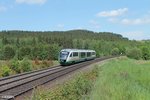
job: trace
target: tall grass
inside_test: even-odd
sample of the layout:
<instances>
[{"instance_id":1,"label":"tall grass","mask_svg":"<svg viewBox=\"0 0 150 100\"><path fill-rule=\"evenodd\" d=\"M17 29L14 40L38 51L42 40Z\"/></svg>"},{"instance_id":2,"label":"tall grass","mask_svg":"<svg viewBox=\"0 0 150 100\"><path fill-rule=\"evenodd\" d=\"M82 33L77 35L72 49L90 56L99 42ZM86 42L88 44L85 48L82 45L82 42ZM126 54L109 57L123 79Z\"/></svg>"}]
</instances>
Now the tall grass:
<instances>
[{"instance_id":1,"label":"tall grass","mask_svg":"<svg viewBox=\"0 0 150 100\"><path fill-rule=\"evenodd\" d=\"M119 59L115 59L107 63L101 67L100 68L99 72L99 76L92 91L90 98L90 100L150 100L150 62L146 61L140 61L133 60L126 58L117 58Z\"/></svg>"},{"instance_id":2,"label":"tall grass","mask_svg":"<svg viewBox=\"0 0 150 100\"><path fill-rule=\"evenodd\" d=\"M53 89L51 90L47 90L39 88L40 89L35 89L35 90L32 96L31 100L85 100L89 99L88 93L89 95L91 90L91 89L93 86L94 80L95 82L97 75L98 77L98 71L96 66L93 70L85 73L80 73L72 79L63 84L57 86Z\"/></svg>"}]
</instances>

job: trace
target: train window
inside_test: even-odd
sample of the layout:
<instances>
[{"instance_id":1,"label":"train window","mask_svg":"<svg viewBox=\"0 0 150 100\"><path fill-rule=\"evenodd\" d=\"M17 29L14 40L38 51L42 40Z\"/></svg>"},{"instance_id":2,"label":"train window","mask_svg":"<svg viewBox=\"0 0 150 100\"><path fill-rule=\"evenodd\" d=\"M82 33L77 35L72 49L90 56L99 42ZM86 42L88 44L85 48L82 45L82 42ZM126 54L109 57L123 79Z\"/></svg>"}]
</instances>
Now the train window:
<instances>
[{"instance_id":1,"label":"train window","mask_svg":"<svg viewBox=\"0 0 150 100\"><path fill-rule=\"evenodd\" d=\"M70 57L72 57L72 53L71 52Z\"/></svg>"},{"instance_id":2,"label":"train window","mask_svg":"<svg viewBox=\"0 0 150 100\"><path fill-rule=\"evenodd\" d=\"M85 58L85 52L81 52L81 58Z\"/></svg>"},{"instance_id":3,"label":"train window","mask_svg":"<svg viewBox=\"0 0 150 100\"><path fill-rule=\"evenodd\" d=\"M95 55L95 52L92 52L92 55Z\"/></svg>"},{"instance_id":4,"label":"train window","mask_svg":"<svg viewBox=\"0 0 150 100\"><path fill-rule=\"evenodd\" d=\"M91 55L91 53L89 52L87 52L87 57L90 57Z\"/></svg>"},{"instance_id":5,"label":"train window","mask_svg":"<svg viewBox=\"0 0 150 100\"><path fill-rule=\"evenodd\" d=\"M70 52L61 52L60 55L61 60L62 59L66 59L69 53Z\"/></svg>"},{"instance_id":6,"label":"train window","mask_svg":"<svg viewBox=\"0 0 150 100\"><path fill-rule=\"evenodd\" d=\"M78 56L78 52L73 52L73 56L76 57L74 56Z\"/></svg>"}]
</instances>

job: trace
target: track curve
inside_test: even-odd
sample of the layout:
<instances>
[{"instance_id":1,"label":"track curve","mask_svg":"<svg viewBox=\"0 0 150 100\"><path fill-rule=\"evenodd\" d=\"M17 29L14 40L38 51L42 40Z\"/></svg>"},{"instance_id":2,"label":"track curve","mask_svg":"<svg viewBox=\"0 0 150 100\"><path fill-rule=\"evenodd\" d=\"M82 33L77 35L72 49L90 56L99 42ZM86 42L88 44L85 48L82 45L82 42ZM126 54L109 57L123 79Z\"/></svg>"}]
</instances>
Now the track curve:
<instances>
[{"instance_id":1,"label":"track curve","mask_svg":"<svg viewBox=\"0 0 150 100\"><path fill-rule=\"evenodd\" d=\"M11 100L11 99L16 97L40 85L42 85L55 79L69 73L78 69L94 63L104 60L109 59L114 57L104 57L102 58L97 58L94 60L87 61L85 62L79 63L72 65L63 67L59 65L57 66L52 67L45 69L43 69L26 73L16 75L7 77L5 78L1 78L0 81L0 99L3 98L1 99L7 100Z\"/></svg>"}]
</instances>

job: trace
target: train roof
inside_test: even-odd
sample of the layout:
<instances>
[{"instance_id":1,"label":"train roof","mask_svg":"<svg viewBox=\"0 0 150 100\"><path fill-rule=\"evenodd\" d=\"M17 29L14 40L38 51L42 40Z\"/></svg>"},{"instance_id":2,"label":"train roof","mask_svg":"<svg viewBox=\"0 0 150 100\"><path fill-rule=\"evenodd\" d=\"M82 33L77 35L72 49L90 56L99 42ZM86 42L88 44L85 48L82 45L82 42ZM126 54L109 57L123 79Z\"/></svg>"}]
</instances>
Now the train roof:
<instances>
[{"instance_id":1,"label":"train roof","mask_svg":"<svg viewBox=\"0 0 150 100\"><path fill-rule=\"evenodd\" d=\"M61 51L74 52L95 52L95 50L91 50L81 49L62 49Z\"/></svg>"}]
</instances>

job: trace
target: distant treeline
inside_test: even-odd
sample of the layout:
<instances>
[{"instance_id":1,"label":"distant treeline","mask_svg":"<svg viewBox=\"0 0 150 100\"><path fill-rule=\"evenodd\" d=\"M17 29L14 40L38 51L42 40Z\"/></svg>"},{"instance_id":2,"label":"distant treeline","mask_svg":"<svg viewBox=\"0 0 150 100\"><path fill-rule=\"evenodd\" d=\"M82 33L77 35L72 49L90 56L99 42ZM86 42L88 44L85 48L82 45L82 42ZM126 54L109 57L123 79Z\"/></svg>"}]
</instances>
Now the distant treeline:
<instances>
[{"instance_id":1,"label":"distant treeline","mask_svg":"<svg viewBox=\"0 0 150 100\"><path fill-rule=\"evenodd\" d=\"M50 59L55 61L58 57L59 51L64 48L68 48L87 49L92 49L96 50L97 54L98 57L102 56L113 55L125 55L125 54L132 58L141 59L139 58L148 59L150 58L150 42L148 41L134 41L128 40L128 39L121 36L121 35L110 32L94 32L86 30L72 30L70 31L48 31L44 32L32 31L1 31L0 34L0 60L9 60L15 58L21 60L25 57L27 57L32 60L36 59L43 60ZM132 56L137 56L135 57Z\"/></svg>"}]
</instances>

